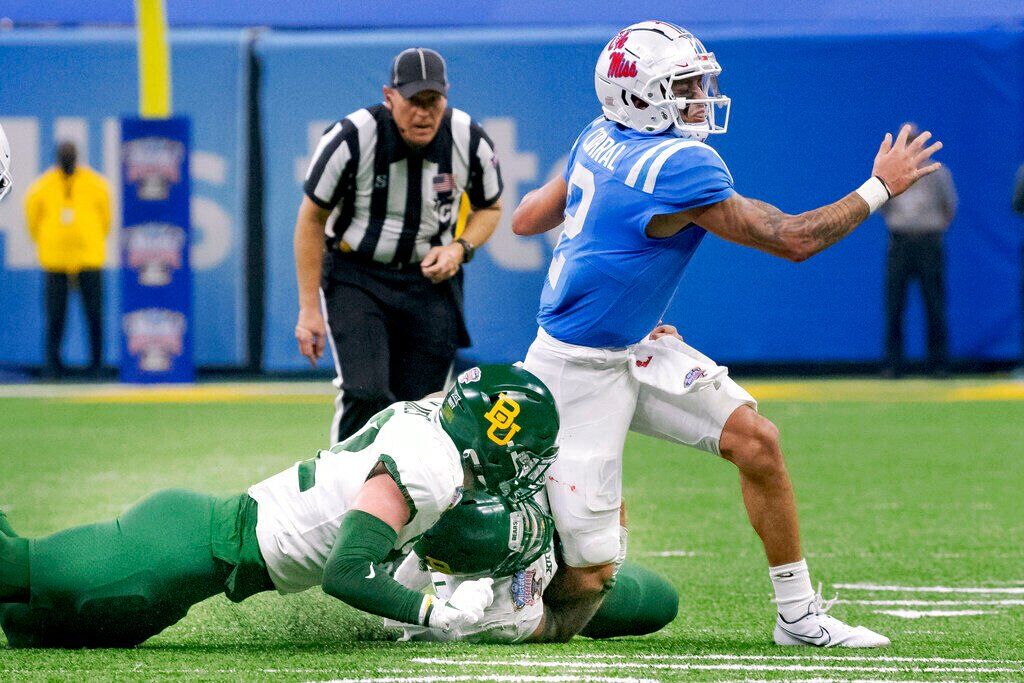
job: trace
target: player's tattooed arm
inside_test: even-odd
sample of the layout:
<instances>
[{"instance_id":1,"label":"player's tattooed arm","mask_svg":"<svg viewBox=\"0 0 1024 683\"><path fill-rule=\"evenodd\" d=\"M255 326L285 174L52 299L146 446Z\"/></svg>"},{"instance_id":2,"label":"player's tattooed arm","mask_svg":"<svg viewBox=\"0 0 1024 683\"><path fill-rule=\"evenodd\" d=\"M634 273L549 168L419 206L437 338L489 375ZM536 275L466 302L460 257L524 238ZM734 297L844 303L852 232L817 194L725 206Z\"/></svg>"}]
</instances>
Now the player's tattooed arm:
<instances>
[{"instance_id":1,"label":"player's tattooed arm","mask_svg":"<svg viewBox=\"0 0 1024 683\"><path fill-rule=\"evenodd\" d=\"M692 222L725 239L794 261L802 261L836 243L851 232L869 216L868 204L857 193L851 193L841 200L814 210L795 215L787 214L768 203L736 195L708 207L692 218Z\"/></svg>"},{"instance_id":2,"label":"player's tattooed arm","mask_svg":"<svg viewBox=\"0 0 1024 683\"><path fill-rule=\"evenodd\" d=\"M736 195L719 203L686 212L682 220L692 222L726 239L795 261L802 261L836 243L851 232L870 215L869 205L859 191L851 193L837 202L797 215L786 214L770 204ZM894 197L902 193L919 179L937 170L941 165L931 161L932 155L943 147L941 142L928 143L932 134L927 131L915 135L910 125L904 125L896 137L886 133L874 160L872 176L880 180L889 196Z\"/></svg>"}]
</instances>

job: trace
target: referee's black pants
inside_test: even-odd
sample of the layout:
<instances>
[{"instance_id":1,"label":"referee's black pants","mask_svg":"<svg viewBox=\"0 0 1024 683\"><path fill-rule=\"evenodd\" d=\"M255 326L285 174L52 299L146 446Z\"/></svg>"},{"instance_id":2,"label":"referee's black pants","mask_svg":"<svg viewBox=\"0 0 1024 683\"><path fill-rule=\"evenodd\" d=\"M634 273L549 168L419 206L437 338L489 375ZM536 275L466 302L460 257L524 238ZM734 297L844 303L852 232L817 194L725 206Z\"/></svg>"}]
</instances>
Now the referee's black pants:
<instances>
[{"instance_id":1,"label":"referee's black pants","mask_svg":"<svg viewBox=\"0 0 1024 683\"><path fill-rule=\"evenodd\" d=\"M904 360L903 345L903 322L909 284L916 279L919 283L925 305L927 334L927 371L934 373L945 372L947 363L948 349L944 274L943 233L906 234L890 233L887 260L886 291L887 330L886 361L888 370L895 375L903 371Z\"/></svg>"},{"instance_id":2,"label":"referee's black pants","mask_svg":"<svg viewBox=\"0 0 1024 683\"><path fill-rule=\"evenodd\" d=\"M91 269L72 274L60 272L45 272L44 294L47 323L46 328L46 373L57 376L62 372L61 349L66 323L68 298L72 287L77 286L80 293L88 329L90 352L90 370L97 371L102 367L103 337L102 282L102 270Z\"/></svg>"},{"instance_id":3,"label":"referee's black pants","mask_svg":"<svg viewBox=\"0 0 1024 683\"><path fill-rule=\"evenodd\" d=\"M339 390L331 432L332 444L343 440L359 429L368 419L391 403L402 400L418 400L429 394L443 389L452 367L460 337L461 313L451 281L434 285L420 273L418 266L400 271L336 257L334 267L328 254L322 286L327 325L338 375L334 384Z\"/></svg>"}]
</instances>

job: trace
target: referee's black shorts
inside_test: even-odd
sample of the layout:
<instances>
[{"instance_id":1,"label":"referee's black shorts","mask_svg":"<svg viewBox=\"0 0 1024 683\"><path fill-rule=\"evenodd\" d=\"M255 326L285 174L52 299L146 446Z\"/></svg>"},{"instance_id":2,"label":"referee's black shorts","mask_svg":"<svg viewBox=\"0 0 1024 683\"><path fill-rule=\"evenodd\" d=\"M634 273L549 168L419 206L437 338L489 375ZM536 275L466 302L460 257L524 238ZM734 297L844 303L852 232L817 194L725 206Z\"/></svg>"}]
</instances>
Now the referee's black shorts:
<instances>
[{"instance_id":1,"label":"referee's black shorts","mask_svg":"<svg viewBox=\"0 0 1024 683\"><path fill-rule=\"evenodd\" d=\"M327 325L338 375L334 384L340 389L331 430L332 442L343 440L356 431L374 414L395 401L416 400L443 388L451 370L457 348L468 343L461 312L462 304L459 282L450 280L435 285L423 276L418 264L398 269L366 262L358 257L338 252L328 252L325 259L322 286Z\"/></svg>"}]
</instances>

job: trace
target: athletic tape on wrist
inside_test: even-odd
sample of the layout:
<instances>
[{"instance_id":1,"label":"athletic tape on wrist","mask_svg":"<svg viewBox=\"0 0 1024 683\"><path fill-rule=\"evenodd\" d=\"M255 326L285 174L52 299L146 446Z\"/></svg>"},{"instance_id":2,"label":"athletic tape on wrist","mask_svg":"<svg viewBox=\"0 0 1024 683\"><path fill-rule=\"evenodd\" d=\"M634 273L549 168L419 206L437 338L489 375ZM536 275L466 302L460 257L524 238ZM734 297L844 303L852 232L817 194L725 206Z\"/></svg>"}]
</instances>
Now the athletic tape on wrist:
<instances>
[{"instance_id":1,"label":"athletic tape on wrist","mask_svg":"<svg viewBox=\"0 0 1024 683\"><path fill-rule=\"evenodd\" d=\"M855 191L869 206L869 213L873 213L881 207L884 203L890 199L891 194L884 182L878 176L872 176Z\"/></svg>"},{"instance_id":2,"label":"athletic tape on wrist","mask_svg":"<svg viewBox=\"0 0 1024 683\"><path fill-rule=\"evenodd\" d=\"M432 596L426 595L423 599L420 610L419 619L419 623L423 626L429 626L429 620L434 607L434 601Z\"/></svg>"}]
</instances>

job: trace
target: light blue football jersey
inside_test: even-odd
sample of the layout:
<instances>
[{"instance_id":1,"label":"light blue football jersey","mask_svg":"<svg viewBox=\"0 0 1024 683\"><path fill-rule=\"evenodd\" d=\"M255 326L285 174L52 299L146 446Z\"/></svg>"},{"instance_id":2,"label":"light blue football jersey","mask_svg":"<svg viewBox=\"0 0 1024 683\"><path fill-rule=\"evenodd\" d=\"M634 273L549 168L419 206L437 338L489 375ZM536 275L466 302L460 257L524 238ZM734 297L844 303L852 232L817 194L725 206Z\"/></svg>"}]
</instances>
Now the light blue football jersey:
<instances>
[{"instance_id":1,"label":"light blue football jersey","mask_svg":"<svg viewBox=\"0 0 1024 683\"><path fill-rule=\"evenodd\" d=\"M734 194L733 179L721 157L711 147L699 141L680 138L670 132L659 135L642 134L602 118L585 127L569 154L565 175L568 188L563 233L555 249L541 297L537 323L549 334L562 342L591 347L624 347L637 342L658 324L678 286L684 270L706 232L694 224L670 238L652 239L644 231L652 217L719 202Z\"/></svg>"}]
</instances>

